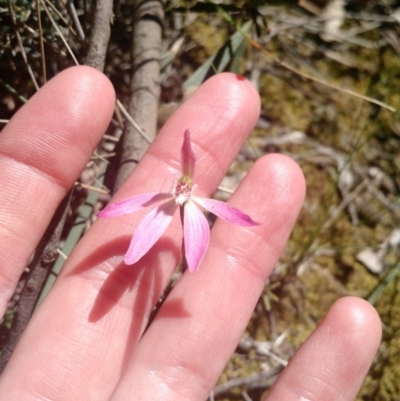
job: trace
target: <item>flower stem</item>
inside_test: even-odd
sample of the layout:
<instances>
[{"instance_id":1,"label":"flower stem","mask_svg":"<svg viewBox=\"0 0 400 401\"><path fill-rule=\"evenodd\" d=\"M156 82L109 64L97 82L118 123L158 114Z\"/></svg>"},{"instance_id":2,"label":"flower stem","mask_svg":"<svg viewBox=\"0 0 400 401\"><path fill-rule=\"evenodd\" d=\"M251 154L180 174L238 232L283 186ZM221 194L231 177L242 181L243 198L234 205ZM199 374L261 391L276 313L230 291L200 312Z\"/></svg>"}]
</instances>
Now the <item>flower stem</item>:
<instances>
[{"instance_id":1,"label":"flower stem","mask_svg":"<svg viewBox=\"0 0 400 401\"><path fill-rule=\"evenodd\" d=\"M185 271L186 271L188 267L186 258L185 253L185 248L184 235L182 238L182 245L181 249L182 255L182 265L181 270L183 275ZM180 215L182 227L182 231L184 231L184 204L180 206Z\"/></svg>"}]
</instances>

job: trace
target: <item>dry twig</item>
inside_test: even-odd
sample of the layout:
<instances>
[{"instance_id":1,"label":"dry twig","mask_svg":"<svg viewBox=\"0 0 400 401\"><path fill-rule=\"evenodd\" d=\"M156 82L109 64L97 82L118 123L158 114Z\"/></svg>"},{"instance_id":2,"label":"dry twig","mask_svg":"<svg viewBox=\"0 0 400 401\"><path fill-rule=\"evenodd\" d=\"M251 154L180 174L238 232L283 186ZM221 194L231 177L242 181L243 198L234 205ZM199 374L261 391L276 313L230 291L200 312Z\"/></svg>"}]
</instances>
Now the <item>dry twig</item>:
<instances>
[{"instance_id":1,"label":"dry twig","mask_svg":"<svg viewBox=\"0 0 400 401\"><path fill-rule=\"evenodd\" d=\"M113 0L97 0L95 10L92 30L89 48L85 63L85 64L93 67L103 72L104 68L106 54L111 32L111 25L113 17Z\"/></svg>"},{"instance_id":2,"label":"dry twig","mask_svg":"<svg viewBox=\"0 0 400 401\"><path fill-rule=\"evenodd\" d=\"M154 139L157 127L157 116L160 87L159 79L161 50L162 29L164 14L162 1L158 0L145 1L141 0L134 0L134 25L132 43L132 52L133 66L130 89L130 100L128 108L128 112L150 140ZM120 156L118 172L114 191L121 187L145 152L148 146L148 141L130 124L126 124L120 145Z\"/></svg>"},{"instance_id":3,"label":"dry twig","mask_svg":"<svg viewBox=\"0 0 400 401\"><path fill-rule=\"evenodd\" d=\"M245 377L240 377L229 380L224 383L220 385L215 387L213 391L213 395L216 396L226 393L232 389L238 387L244 386L248 389L264 388L267 387L267 380L275 377L281 372L283 368L279 366L267 371L261 372Z\"/></svg>"},{"instance_id":4,"label":"dry twig","mask_svg":"<svg viewBox=\"0 0 400 401\"><path fill-rule=\"evenodd\" d=\"M57 255L57 250L60 238L66 217L72 190L71 190L60 205L36 249L33 259L29 265L30 274L21 293L15 315L7 339L4 343L0 357L0 373L3 371L31 317L44 283L50 272Z\"/></svg>"}]
</instances>

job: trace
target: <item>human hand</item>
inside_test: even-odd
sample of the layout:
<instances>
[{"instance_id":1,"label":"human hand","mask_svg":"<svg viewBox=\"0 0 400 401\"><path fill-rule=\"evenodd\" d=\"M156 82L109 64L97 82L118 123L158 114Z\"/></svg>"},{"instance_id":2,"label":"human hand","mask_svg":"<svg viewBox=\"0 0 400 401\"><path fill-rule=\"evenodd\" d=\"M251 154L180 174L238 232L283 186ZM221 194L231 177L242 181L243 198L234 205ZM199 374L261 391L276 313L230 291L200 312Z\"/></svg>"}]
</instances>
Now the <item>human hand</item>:
<instances>
[{"instance_id":1,"label":"human hand","mask_svg":"<svg viewBox=\"0 0 400 401\"><path fill-rule=\"evenodd\" d=\"M303 200L305 189L303 177L298 165L284 155L267 155L257 161L229 202L263 224L252 228L236 226L217 219L212 231L210 246L196 274L186 272L171 292L143 337L149 315L170 278L180 258L181 227L178 215L159 242L134 266L125 266L122 261L132 235L144 214L140 211L121 218L98 220L69 257L51 292L34 315L0 380L0 400L17 401L50 400L54 401L205 400L243 333L266 280L272 270L289 235ZM87 67L77 67L65 71L52 80L21 109L0 135L0 236L0 310L2 315L21 274L58 204L79 175L105 130L113 113L115 97L112 87L103 75ZM132 175L114 198L114 202L139 193L170 190L179 169L179 153L184 129L190 128L197 157L196 181L204 195L210 195L216 188L257 120L260 108L258 95L249 82L232 74L221 74L210 79L170 118ZM333 306L321 324L297 352L265 399L291 401L354 400L379 344L381 329L379 319L374 309L364 300L348 297L340 300Z\"/></svg>"}]
</instances>

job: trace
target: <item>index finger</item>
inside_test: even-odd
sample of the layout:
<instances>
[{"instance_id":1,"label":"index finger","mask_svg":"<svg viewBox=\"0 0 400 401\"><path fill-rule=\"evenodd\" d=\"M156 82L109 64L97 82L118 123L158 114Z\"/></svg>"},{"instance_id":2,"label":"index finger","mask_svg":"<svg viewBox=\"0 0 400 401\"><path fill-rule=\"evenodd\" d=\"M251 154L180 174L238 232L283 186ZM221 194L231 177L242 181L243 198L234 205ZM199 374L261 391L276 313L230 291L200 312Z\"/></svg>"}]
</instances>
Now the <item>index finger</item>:
<instances>
[{"instance_id":1,"label":"index finger","mask_svg":"<svg viewBox=\"0 0 400 401\"><path fill-rule=\"evenodd\" d=\"M106 129L113 113L115 100L113 87L104 75L90 67L74 67L61 73L36 93L28 103L21 108L3 130L0 137L0 317L2 316L13 293L19 278L58 205L80 174ZM104 101L98 102L99 96Z\"/></svg>"}]
</instances>

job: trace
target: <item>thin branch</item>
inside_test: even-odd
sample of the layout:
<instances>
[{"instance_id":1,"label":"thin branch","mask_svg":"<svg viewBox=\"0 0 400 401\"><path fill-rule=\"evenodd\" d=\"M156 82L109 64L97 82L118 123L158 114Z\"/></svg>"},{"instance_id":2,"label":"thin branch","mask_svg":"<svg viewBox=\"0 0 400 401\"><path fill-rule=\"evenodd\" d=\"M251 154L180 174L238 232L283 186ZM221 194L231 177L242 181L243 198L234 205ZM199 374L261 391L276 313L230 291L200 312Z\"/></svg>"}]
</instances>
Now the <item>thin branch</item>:
<instances>
[{"instance_id":1,"label":"thin branch","mask_svg":"<svg viewBox=\"0 0 400 401\"><path fill-rule=\"evenodd\" d=\"M41 57L42 77L42 83L43 85L47 82L46 73L45 52L44 48L43 33L41 19L40 4L40 0L35 0L36 6L38 24L39 36L40 49Z\"/></svg>"},{"instance_id":2,"label":"thin branch","mask_svg":"<svg viewBox=\"0 0 400 401\"><path fill-rule=\"evenodd\" d=\"M278 366L268 371L258 373L245 377L240 377L232 379L214 388L213 393L214 396L218 396L227 392L232 389L237 387L246 386L248 389L263 388L267 387L267 380L272 378L278 375L282 371L282 367Z\"/></svg>"},{"instance_id":3,"label":"thin branch","mask_svg":"<svg viewBox=\"0 0 400 401\"><path fill-rule=\"evenodd\" d=\"M58 208L42 238L37 248L33 259L29 266L30 274L20 295L20 299L18 303L18 308L13 319L12 326L7 339L4 343L0 357L0 373L3 371L24 330L30 319L43 286L47 278L50 273L54 262L57 256L57 250L60 237L62 233L72 191L72 189L65 198Z\"/></svg>"},{"instance_id":4,"label":"thin branch","mask_svg":"<svg viewBox=\"0 0 400 401\"><path fill-rule=\"evenodd\" d=\"M97 0L95 9L92 32L91 31L90 43L86 59L85 64L93 67L103 72L104 68L106 55L111 32L110 24L111 25L113 18L113 0Z\"/></svg>"},{"instance_id":5,"label":"thin branch","mask_svg":"<svg viewBox=\"0 0 400 401\"><path fill-rule=\"evenodd\" d=\"M108 195L110 191L106 189L103 189L95 187L91 185L83 184L85 183L75 182L75 186L78 186L84 189L86 189L90 191L98 192L99 193Z\"/></svg>"},{"instance_id":6,"label":"thin branch","mask_svg":"<svg viewBox=\"0 0 400 401\"><path fill-rule=\"evenodd\" d=\"M235 191L231 189L224 186L220 185L218 188L219 191L224 192L229 194L233 194L234 192Z\"/></svg>"},{"instance_id":7,"label":"thin branch","mask_svg":"<svg viewBox=\"0 0 400 401\"><path fill-rule=\"evenodd\" d=\"M117 105L119 109L123 115L128 121L146 141L150 144L152 141L148 136L140 127L136 121L135 121L122 104L117 98Z\"/></svg>"},{"instance_id":8,"label":"thin branch","mask_svg":"<svg viewBox=\"0 0 400 401\"><path fill-rule=\"evenodd\" d=\"M68 258L68 256L63 253L62 250L61 251L58 247L57 249L57 252L59 256L60 256L65 260L69 259Z\"/></svg>"},{"instance_id":9,"label":"thin branch","mask_svg":"<svg viewBox=\"0 0 400 401\"><path fill-rule=\"evenodd\" d=\"M157 126L157 117L160 88L160 68L162 29L164 15L163 4L161 0L134 0L134 26L132 40L132 55L133 65L130 89L130 99L128 109L128 115L136 122L137 126L132 123L126 125L119 146L121 154L118 162L119 166L114 191L121 187L147 149L149 144L155 137Z\"/></svg>"}]
</instances>

